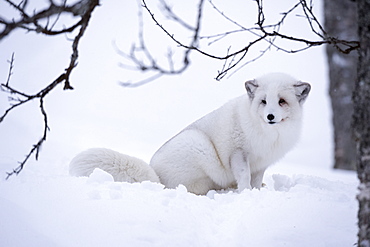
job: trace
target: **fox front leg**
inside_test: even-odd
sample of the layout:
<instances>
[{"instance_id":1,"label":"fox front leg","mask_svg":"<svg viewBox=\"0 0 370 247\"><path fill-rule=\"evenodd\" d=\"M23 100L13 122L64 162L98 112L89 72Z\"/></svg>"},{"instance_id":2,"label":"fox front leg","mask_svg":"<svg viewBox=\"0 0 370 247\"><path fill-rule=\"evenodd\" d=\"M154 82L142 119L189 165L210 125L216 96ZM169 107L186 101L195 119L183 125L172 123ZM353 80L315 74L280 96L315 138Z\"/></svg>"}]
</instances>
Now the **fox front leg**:
<instances>
[{"instance_id":1,"label":"fox front leg","mask_svg":"<svg viewBox=\"0 0 370 247\"><path fill-rule=\"evenodd\" d=\"M247 188L252 190L251 183L251 175L250 166L248 160L245 156L241 150L237 150L231 157L230 159L230 163L233 174L237 183L238 191L240 192Z\"/></svg>"},{"instance_id":2,"label":"fox front leg","mask_svg":"<svg viewBox=\"0 0 370 247\"><path fill-rule=\"evenodd\" d=\"M261 189L259 188L263 187L263 178L265 170L265 169L258 171L252 174L251 175L251 184L252 188L254 188Z\"/></svg>"}]
</instances>

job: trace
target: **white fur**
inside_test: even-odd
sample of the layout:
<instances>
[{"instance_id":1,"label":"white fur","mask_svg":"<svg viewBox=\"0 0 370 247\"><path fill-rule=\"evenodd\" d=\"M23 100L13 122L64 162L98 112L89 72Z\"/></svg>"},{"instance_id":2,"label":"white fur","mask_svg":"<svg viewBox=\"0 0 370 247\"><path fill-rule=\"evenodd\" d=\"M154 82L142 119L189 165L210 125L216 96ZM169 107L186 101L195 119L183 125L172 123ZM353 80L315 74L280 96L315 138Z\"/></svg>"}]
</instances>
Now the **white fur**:
<instances>
[{"instance_id":1,"label":"white fur","mask_svg":"<svg viewBox=\"0 0 370 247\"><path fill-rule=\"evenodd\" d=\"M74 157L70 163L69 170L70 174L74 176L89 176L93 172L95 168L99 168L111 174L115 181L128 182L140 182L148 180L154 182L159 182L159 178L151 168L143 161L137 158L122 154L118 152L109 149L101 148L92 148L80 153L75 157Z\"/></svg>"},{"instance_id":2,"label":"white fur","mask_svg":"<svg viewBox=\"0 0 370 247\"><path fill-rule=\"evenodd\" d=\"M210 190L224 189L235 187L240 191L253 188L261 188L263 175L266 168L284 156L286 152L294 146L298 139L301 126L302 111L301 107L310 90L310 84L300 82L287 75L279 73L272 73L251 81L247 81L245 85L248 93L233 100L190 125L163 145L152 157L150 164L162 183L168 188L175 188L181 183L191 192L198 194L205 194ZM105 149L101 151L94 149L81 154L74 159L71 164L71 171L75 175L87 175L94 167L98 167L112 174L115 180L124 181L145 181L145 174L151 173L148 166L135 158L123 155L113 151ZM146 180L153 180L153 173ZM139 172L141 176L137 177Z\"/></svg>"}]
</instances>

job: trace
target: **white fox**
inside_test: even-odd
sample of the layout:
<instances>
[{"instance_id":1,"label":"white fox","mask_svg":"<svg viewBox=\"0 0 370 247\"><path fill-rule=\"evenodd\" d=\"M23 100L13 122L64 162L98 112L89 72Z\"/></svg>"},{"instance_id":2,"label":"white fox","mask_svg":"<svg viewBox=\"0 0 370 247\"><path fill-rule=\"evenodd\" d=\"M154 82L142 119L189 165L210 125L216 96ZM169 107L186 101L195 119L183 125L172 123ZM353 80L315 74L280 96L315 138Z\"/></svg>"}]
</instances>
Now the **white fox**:
<instances>
[{"instance_id":1,"label":"white fox","mask_svg":"<svg viewBox=\"0 0 370 247\"><path fill-rule=\"evenodd\" d=\"M143 161L108 149L90 149L77 155L70 163L70 174L77 176L89 176L95 168L99 168L111 174L116 181L139 182L146 180L163 183L167 188L174 188L181 184L185 186L189 192L197 194L205 194L210 190L236 188L240 191L248 189L261 187L264 173L267 167L283 157L298 141L302 119L302 106L309 93L311 88L310 84L298 81L290 76L282 73L271 73L245 83L247 94L236 98L191 124L164 144L154 155L150 162L150 166Z\"/></svg>"}]
</instances>

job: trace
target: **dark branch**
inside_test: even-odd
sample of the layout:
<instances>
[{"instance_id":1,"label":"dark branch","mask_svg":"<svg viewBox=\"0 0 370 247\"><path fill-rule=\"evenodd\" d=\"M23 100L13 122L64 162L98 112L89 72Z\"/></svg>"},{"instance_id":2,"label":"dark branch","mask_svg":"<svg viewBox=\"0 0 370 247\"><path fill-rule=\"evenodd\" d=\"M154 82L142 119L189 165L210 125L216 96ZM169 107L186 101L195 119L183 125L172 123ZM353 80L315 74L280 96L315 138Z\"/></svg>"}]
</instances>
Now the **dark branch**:
<instances>
[{"instance_id":1,"label":"dark branch","mask_svg":"<svg viewBox=\"0 0 370 247\"><path fill-rule=\"evenodd\" d=\"M252 26L247 27L239 23L232 18L228 16L221 10L210 0L207 1L213 9L228 22L237 27L237 29L201 37L200 32L204 8L204 1L200 0L198 7L197 24L195 28L190 27L185 21L178 17L164 0L160 0L164 10L164 16L173 21L183 26L186 30L191 32L192 41L188 43L181 40L172 33L156 18L153 12L147 5L145 0L142 0L142 7L149 15L156 26L163 32L179 47L185 49L181 69L165 69L157 64L144 43L142 33L140 35L140 49L132 49L130 55L124 56L135 64L138 69L142 71L153 71L163 75L182 73L189 65L191 51L195 51L209 58L224 61L222 68L218 72L216 79L219 80L232 70L236 71L263 56L269 50L273 47L281 51L288 53L296 53L313 47L327 44L335 47L341 52L346 54L359 48L359 42L343 40L328 35L313 12L312 1L299 0L286 11L282 13L280 19L276 22L272 24L267 24L262 0L254 0L257 8L257 21ZM207 44L210 46L224 38L236 34L241 34L245 32L253 36L245 46L231 52L231 47L227 46L226 52L210 53L200 46L199 40L204 39L214 39ZM297 37L281 32L281 28L287 20L288 16L294 15L299 18L304 18L307 22L310 29L318 40L314 40L301 37ZM286 40L301 44L303 47L296 49L290 49L283 47L276 42L279 40ZM248 60L247 57L252 47L264 42L266 43L265 48L260 51L258 55ZM151 62L148 66L141 60L137 58L136 53L140 51L144 53L145 57ZM151 80L143 80L148 83ZM170 64L174 64L172 60ZM123 84L127 86L131 84Z\"/></svg>"},{"instance_id":2,"label":"dark branch","mask_svg":"<svg viewBox=\"0 0 370 247\"><path fill-rule=\"evenodd\" d=\"M163 7L163 12L167 17L169 19L175 22L176 22L187 29L193 31L196 29L190 25L184 21L184 20L174 13L172 9L164 0L160 0L160 2Z\"/></svg>"},{"instance_id":3,"label":"dark branch","mask_svg":"<svg viewBox=\"0 0 370 247\"><path fill-rule=\"evenodd\" d=\"M80 41L85 32L91 18L91 15L95 7L99 5L99 0L83 0L71 6L61 5L55 5L54 1L49 1L50 7L40 12L34 12L32 16L26 13L26 0L18 5L9 0L4 0L17 10L22 18L17 21L7 22L1 19L0 24L5 26L4 30L0 33L0 40L10 34L11 31L20 28L48 35L56 35L64 33L70 33L79 27L79 30L72 43L72 53L68 67L52 82L35 94L26 94L10 85L10 79L13 72L15 58L13 53L9 63L10 64L8 77L5 83L1 84L1 90L12 95L16 95L18 98L10 97L10 101L16 101L9 108L5 110L2 116L0 116L0 123L5 119L7 115L15 109L31 101L38 99L40 103L39 108L44 120L44 125L42 137L33 146L23 161L19 162L19 166L12 171L7 173L7 178L14 174L18 175L23 170L24 166L32 155L35 154L36 161L38 159L42 145L46 140L49 129L48 122L48 117L44 105L45 97L60 84L64 83L63 90L73 89L70 83L70 76L73 70L77 66L78 54L78 49ZM61 13L71 13L75 16L81 17L75 24L67 28L60 30L52 30ZM47 24L42 27L39 23L40 20L47 19L57 14L57 19L52 25L50 29ZM33 28L27 25L33 25Z\"/></svg>"},{"instance_id":4,"label":"dark branch","mask_svg":"<svg viewBox=\"0 0 370 247\"><path fill-rule=\"evenodd\" d=\"M152 56L144 41L142 14L140 9L139 16L141 21L140 25L139 36L139 46L133 45L129 54L119 51L121 55L135 64L137 69L141 71L146 72L151 71L156 73L155 75L138 82L133 83L129 82L125 82L119 83L123 86L130 87L134 87L146 84L160 77L158 73L162 75L170 75L181 74L187 69L190 64L190 52L197 47L198 43L203 10L203 6L204 0L200 0L198 6L198 10L197 15L196 24L194 28L189 26L183 22L179 24L193 31L192 37L189 45L185 45L179 41L164 28L156 19L144 0L142 2L142 7L148 12L155 23L169 36L181 47L185 48L182 58L182 66L175 69L175 64L173 60L170 51L167 57L168 59L168 67L163 66L157 63L155 59ZM180 19L175 14L171 12L171 8L166 4L165 10L172 20L178 21ZM143 53L145 57L149 62L145 63L143 60L138 58L139 53ZM121 65L124 67L129 67L131 66L125 65Z\"/></svg>"}]
</instances>

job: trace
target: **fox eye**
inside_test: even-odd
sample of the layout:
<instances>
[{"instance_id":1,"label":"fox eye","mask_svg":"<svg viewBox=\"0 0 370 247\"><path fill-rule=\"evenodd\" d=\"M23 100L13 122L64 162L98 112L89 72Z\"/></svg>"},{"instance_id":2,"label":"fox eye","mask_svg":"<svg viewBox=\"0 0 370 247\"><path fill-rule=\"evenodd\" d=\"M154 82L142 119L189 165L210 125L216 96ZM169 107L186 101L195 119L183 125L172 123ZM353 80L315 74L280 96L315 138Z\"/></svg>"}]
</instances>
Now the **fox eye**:
<instances>
[{"instance_id":1,"label":"fox eye","mask_svg":"<svg viewBox=\"0 0 370 247\"><path fill-rule=\"evenodd\" d=\"M267 104L266 100L261 100L261 103L265 105Z\"/></svg>"},{"instance_id":2,"label":"fox eye","mask_svg":"<svg viewBox=\"0 0 370 247\"><path fill-rule=\"evenodd\" d=\"M279 101L279 105L282 105L287 103L284 99L280 99Z\"/></svg>"}]
</instances>

